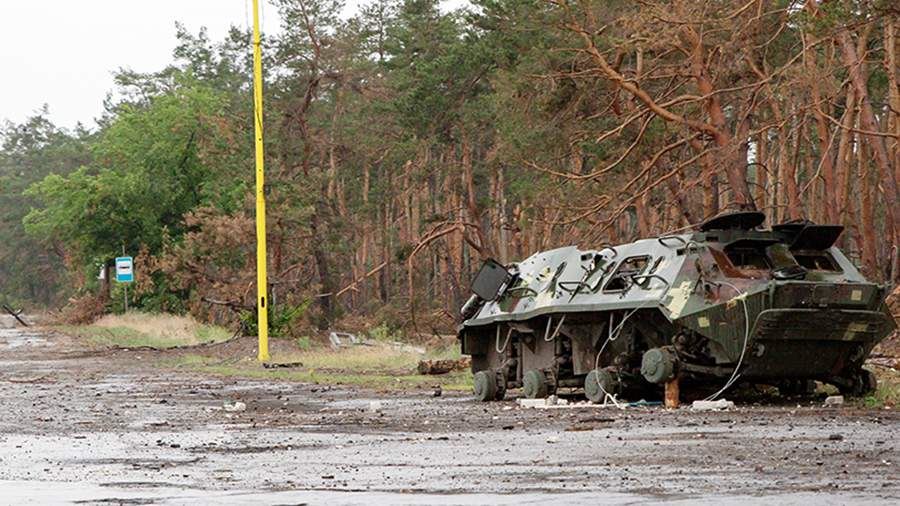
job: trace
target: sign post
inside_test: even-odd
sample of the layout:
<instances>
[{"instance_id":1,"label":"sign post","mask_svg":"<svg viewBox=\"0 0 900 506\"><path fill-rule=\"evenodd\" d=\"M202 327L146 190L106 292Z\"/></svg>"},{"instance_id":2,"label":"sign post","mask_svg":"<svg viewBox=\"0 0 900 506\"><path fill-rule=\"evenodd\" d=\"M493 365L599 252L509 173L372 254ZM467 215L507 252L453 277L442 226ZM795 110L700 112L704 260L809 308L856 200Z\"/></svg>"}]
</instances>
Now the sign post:
<instances>
[{"instance_id":1,"label":"sign post","mask_svg":"<svg viewBox=\"0 0 900 506\"><path fill-rule=\"evenodd\" d=\"M267 293L266 213L264 185L264 154L263 131L263 93L262 64L259 13L259 0L253 0L253 25L254 115L255 137L256 173L256 222L257 244L257 298L258 360L263 363L269 360L268 342Z\"/></svg>"},{"instance_id":2,"label":"sign post","mask_svg":"<svg viewBox=\"0 0 900 506\"><path fill-rule=\"evenodd\" d=\"M116 281L120 283L124 283L124 305L126 314L128 310L128 295L127 290L128 284L134 282L133 258L129 256L123 256L115 258L116 276Z\"/></svg>"}]
</instances>

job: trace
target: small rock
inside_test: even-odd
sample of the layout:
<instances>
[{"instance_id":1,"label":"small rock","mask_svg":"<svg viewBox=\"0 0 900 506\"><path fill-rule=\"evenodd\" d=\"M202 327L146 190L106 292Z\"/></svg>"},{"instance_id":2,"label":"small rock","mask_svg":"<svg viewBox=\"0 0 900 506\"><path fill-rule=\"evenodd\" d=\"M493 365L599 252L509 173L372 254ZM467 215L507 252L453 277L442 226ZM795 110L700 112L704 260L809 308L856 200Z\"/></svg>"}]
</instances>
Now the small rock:
<instances>
[{"instance_id":1,"label":"small rock","mask_svg":"<svg viewBox=\"0 0 900 506\"><path fill-rule=\"evenodd\" d=\"M693 402L692 406L692 410L699 411L721 410L734 408L735 406L734 402L724 399L720 399L715 401L710 401L698 400Z\"/></svg>"},{"instance_id":2,"label":"small rock","mask_svg":"<svg viewBox=\"0 0 900 506\"><path fill-rule=\"evenodd\" d=\"M246 404L240 401L236 401L233 403L226 403L222 406L224 410L230 412L241 412L246 410Z\"/></svg>"},{"instance_id":3,"label":"small rock","mask_svg":"<svg viewBox=\"0 0 900 506\"><path fill-rule=\"evenodd\" d=\"M383 402L375 400L377 401L370 401L368 408L368 411L372 413L377 413L381 411L383 406L382 407L382 403Z\"/></svg>"},{"instance_id":4,"label":"small rock","mask_svg":"<svg viewBox=\"0 0 900 506\"><path fill-rule=\"evenodd\" d=\"M842 441L844 438L844 436L840 434L832 434L829 436L829 440L834 441Z\"/></svg>"},{"instance_id":5,"label":"small rock","mask_svg":"<svg viewBox=\"0 0 900 506\"><path fill-rule=\"evenodd\" d=\"M439 385L435 387L433 393L433 397L441 397L442 393L442 389L440 385Z\"/></svg>"},{"instance_id":6,"label":"small rock","mask_svg":"<svg viewBox=\"0 0 900 506\"><path fill-rule=\"evenodd\" d=\"M834 396L830 396L825 399L825 407L836 406L840 406L844 404L844 397L841 395Z\"/></svg>"}]
</instances>

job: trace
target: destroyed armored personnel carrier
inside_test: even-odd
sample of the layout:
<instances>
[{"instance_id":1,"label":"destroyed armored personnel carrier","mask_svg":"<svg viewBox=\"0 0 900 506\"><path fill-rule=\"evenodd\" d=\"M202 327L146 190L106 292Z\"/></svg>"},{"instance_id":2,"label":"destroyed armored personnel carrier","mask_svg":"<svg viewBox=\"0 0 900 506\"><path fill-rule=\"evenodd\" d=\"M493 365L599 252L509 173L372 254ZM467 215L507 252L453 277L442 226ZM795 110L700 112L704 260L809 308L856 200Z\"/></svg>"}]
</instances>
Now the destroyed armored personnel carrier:
<instances>
[{"instance_id":1,"label":"destroyed armored personnel carrier","mask_svg":"<svg viewBox=\"0 0 900 506\"><path fill-rule=\"evenodd\" d=\"M885 305L886 288L866 280L835 244L843 227L794 221L761 229L766 215L752 211L717 216L690 233L640 240L632 243L584 251L572 246L534 254L523 261L505 266L491 260L484 264L472 284L473 295L462 309L464 320L458 332L463 354L471 355L476 399L484 401L502 399L507 389L521 387L526 398L546 397L561 388L582 388L590 401L601 402L612 397L637 398L667 389L690 388L715 396L736 383L777 385L783 393L808 393L816 380L836 385L844 394L859 395L875 389L875 376L862 366L873 347L896 327Z\"/></svg>"}]
</instances>

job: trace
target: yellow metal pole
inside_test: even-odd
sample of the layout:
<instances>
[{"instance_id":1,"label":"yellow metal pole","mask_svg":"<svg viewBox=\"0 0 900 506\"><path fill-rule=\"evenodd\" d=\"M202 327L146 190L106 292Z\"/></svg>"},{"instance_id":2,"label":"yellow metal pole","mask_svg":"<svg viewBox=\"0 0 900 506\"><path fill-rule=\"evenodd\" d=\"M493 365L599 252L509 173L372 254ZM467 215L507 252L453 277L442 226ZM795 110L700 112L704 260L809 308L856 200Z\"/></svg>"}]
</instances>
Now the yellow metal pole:
<instances>
[{"instance_id":1,"label":"yellow metal pole","mask_svg":"<svg viewBox=\"0 0 900 506\"><path fill-rule=\"evenodd\" d=\"M253 0L253 38L254 60L254 99L256 178L256 222L257 242L258 342L258 360L264 362L269 360L268 339L268 333L267 268L266 231L266 212L264 188L264 154L263 131L263 89L261 47L259 19L259 0Z\"/></svg>"}]
</instances>

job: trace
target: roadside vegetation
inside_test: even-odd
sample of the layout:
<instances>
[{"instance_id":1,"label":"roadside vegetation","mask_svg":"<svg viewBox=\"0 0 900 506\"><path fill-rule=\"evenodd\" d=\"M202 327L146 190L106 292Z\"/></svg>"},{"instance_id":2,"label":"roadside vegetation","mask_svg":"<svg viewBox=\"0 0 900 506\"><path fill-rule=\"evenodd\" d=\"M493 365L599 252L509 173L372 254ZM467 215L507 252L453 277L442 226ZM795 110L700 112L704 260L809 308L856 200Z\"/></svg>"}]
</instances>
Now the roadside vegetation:
<instances>
[{"instance_id":1,"label":"roadside vegetation","mask_svg":"<svg viewBox=\"0 0 900 506\"><path fill-rule=\"evenodd\" d=\"M879 408L883 407L896 408L900 405L900 372L895 369L881 366L871 367L878 379L878 386L876 391L862 399L863 405L867 407Z\"/></svg>"},{"instance_id":2,"label":"roadside vegetation","mask_svg":"<svg viewBox=\"0 0 900 506\"><path fill-rule=\"evenodd\" d=\"M60 325L55 328L64 333L78 337L95 346L102 347L164 349L218 343L228 340L233 334L221 327L199 323L191 317L160 314L130 312L122 315L107 315L89 325Z\"/></svg>"},{"instance_id":3,"label":"roadside vegetation","mask_svg":"<svg viewBox=\"0 0 900 506\"><path fill-rule=\"evenodd\" d=\"M427 388L439 386L448 390L466 390L471 388L471 375L467 369L438 375L418 375L417 368L420 360L458 360L462 358L452 339L426 348L403 343L402 336L391 334L384 326L372 328L360 343L335 349L321 340L303 336L297 339L273 338L270 343L273 357L267 368L257 361L255 351L256 339L251 337L233 339L233 333L224 328L200 323L190 317L176 315L131 312L121 315L107 315L88 325L56 325L56 330L75 337L92 346L102 348L150 348L162 351L185 348L184 353L162 355L148 364L157 366L225 376L273 379L337 385L352 385L378 389ZM234 343L232 347L201 346Z\"/></svg>"},{"instance_id":4,"label":"roadside vegetation","mask_svg":"<svg viewBox=\"0 0 900 506\"><path fill-rule=\"evenodd\" d=\"M162 366L225 376L253 378L266 378L319 384L348 385L387 390L399 390L407 388L438 387L449 390L470 390L472 385L472 376L466 364L446 374L424 375L418 372L419 362L425 360L440 360L459 361L463 358L455 340L451 338L421 346L406 344L404 336L392 333L383 326L378 326L361 335L358 344L348 344L335 348L331 344L305 336L295 339L270 339L271 360L265 367L257 361L255 350L256 339L246 338L242 344L226 352L210 348L198 349L177 357L163 359Z\"/></svg>"},{"instance_id":5,"label":"roadside vegetation","mask_svg":"<svg viewBox=\"0 0 900 506\"><path fill-rule=\"evenodd\" d=\"M336 350L322 349L277 355L272 363L276 367L264 369L251 354L226 358L210 354L194 353L163 360L162 365L171 368L224 376L263 379L275 379L327 385L349 385L380 390L402 390L410 388L431 388L439 386L445 390L470 390L472 386L472 374L467 370L438 375L422 375L417 373L417 365L424 355L410 351L398 351L382 347L375 348L356 347ZM453 358L455 353L431 353L427 356L437 358ZM280 363L291 367L278 367Z\"/></svg>"}]
</instances>

